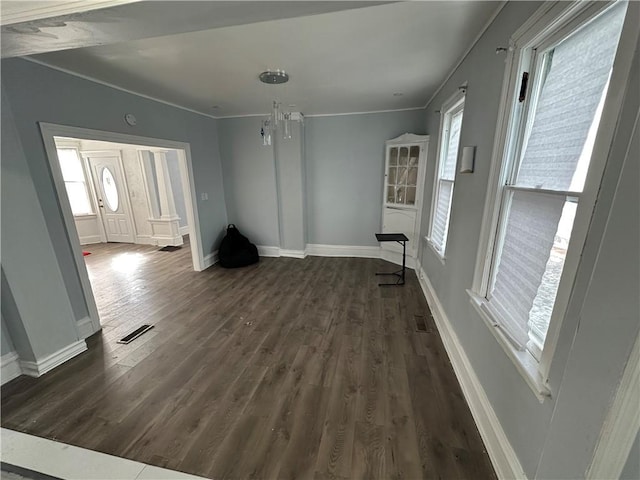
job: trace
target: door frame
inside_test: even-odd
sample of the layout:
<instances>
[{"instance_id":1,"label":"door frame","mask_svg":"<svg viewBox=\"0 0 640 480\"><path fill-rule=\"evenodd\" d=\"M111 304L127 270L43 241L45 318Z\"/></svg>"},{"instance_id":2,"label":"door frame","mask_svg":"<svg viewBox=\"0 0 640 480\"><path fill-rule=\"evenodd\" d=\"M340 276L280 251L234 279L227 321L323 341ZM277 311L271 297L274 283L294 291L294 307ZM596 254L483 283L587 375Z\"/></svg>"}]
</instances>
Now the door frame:
<instances>
[{"instance_id":1,"label":"door frame","mask_svg":"<svg viewBox=\"0 0 640 480\"><path fill-rule=\"evenodd\" d=\"M96 200L98 200L98 195L100 190L98 185L99 179L95 177L91 162L91 158L105 158L118 157L118 170L121 177L123 186L124 208L134 244L138 242L135 221L133 215L133 211L131 203L127 181L123 165L122 150L118 149L113 150L93 150L81 151L80 153L88 168L93 184L93 191L96 196ZM99 219L102 226L100 230L105 242L108 242L107 234L104 215L104 211L98 203L96 211Z\"/></svg>"},{"instance_id":2,"label":"door frame","mask_svg":"<svg viewBox=\"0 0 640 480\"><path fill-rule=\"evenodd\" d=\"M194 271L202 271L206 269L198 211L196 207L197 201L191 153L189 143L76 127L42 122L38 122L41 133L57 199L69 243L72 249L76 270L79 276L94 333L101 329L98 311L85 262L82 253L82 248L66 191L58 158L54 137L67 137L79 139L111 142L172 149L177 150L189 227L189 234L193 265Z\"/></svg>"}]
</instances>

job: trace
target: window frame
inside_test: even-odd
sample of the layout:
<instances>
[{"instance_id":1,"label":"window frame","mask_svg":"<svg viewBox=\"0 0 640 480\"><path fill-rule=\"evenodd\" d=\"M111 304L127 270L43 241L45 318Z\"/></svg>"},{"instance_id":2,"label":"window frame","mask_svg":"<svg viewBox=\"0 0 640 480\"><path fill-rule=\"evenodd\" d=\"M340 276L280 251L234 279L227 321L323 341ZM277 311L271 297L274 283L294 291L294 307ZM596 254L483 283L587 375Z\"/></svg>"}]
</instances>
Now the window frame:
<instances>
[{"instance_id":1,"label":"window frame","mask_svg":"<svg viewBox=\"0 0 640 480\"><path fill-rule=\"evenodd\" d=\"M535 73L530 69L534 65L536 50L543 52L617 2L565 2L547 2L511 37L507 57L493 150L489 180L472 286L467 292L473 305L540 401L551 395L548 379L562 325L568 306L580 260L614 133L632 62L638 27L632 24L638 7L628 2L624 20L602 113L583 190L579 195L579 200L571 236L547 334L539 362L527 351L518 351L502 331L487 306L487 300L498 240L501 234L498 230L503 215L502 208L508 180L512 178L520 160L519 149L513 151L513 141L522 139L522 129L528 117L528 108L533 102L531 97L519 108L518 95L522 72L530 72L528 93L537 91ZM542 189L532 189L542 194Z\"/></svg>"},{"instance_id":2,"label":"window frame","mask_svg":"<svg viewBox=\"0 0 640 480\"><path fill-rule=\"evenodd\" d=\"M446 260L446 249L449 236L449 232L454 193L455 189L455 179L460 152L462 124L460 128L460 139L458 145L458 151L456 155L456 164L454 170L454 180L441 179L444 166L444 161L448 152L448 144L451 121L454 115L461 111L464 119L464 109L466 97L466 87L462 87L444 102L440 111L440 122L437 149L437 161L435 171L431 206L428 233L426 237L427 243L443 264ZM432 236L437 205L440 189L440 185L443 180L451 183L451 199L449 205L448 217L445 229L442 250L433 240Z\"/></svg>"},{"instance_id":3,"label":"window frame","mask_svg":"<svg viewBox=\"0 0 640 480\"><path fill-rule=\"evenodd\" d=\"M97 210L94 199L94 194L93 190L92 179L87 177L88 170L85 159L81 154L79 145L74 142L64 142L58 141L56 144L56 154L58 157L58 164L60 161L58 154L58 150L74 150L79 161L82 169L84 181L83 182L90 207L92 212L80 214L73 214L73 208L71 208L73 218L78 218L97 217ZM66 181L63 176L62 180L70 207L71 207L71 201L66 187L67 183L81 183L78 181Z\"/></svg>"}]
</instances>

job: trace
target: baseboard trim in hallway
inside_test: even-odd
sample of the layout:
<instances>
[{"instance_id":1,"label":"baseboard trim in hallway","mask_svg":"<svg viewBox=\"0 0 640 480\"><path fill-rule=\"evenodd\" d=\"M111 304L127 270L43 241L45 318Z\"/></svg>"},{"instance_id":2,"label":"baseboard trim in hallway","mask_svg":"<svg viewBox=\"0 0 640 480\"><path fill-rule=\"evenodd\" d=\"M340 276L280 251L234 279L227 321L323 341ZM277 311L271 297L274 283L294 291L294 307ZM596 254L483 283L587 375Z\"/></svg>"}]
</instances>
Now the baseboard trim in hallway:
<instances>
[{"instance_id":1,"label":"baseboard trim in hallway","mask_svg":"<svg viewBox=\"0 0 640 480\"><path fill-rule=\"evenodd\" d=\"M420 267L417 272L418 279L432 314L457 378L461 386L465 398L468 404L498 478L503 479L527 479L526 475L516 455L466 354L424 270Z\"/></svg>"},{"instance_id":2,"label":"baseboard trim in hallway","mask_svg":"<svg viewBox=\"0 0 640 480\"><path fill-rule=\"evenodd\" d=\"M74 357L87 350L87 346L85 340L79 340L45 357L37 359L37 361L20 361L22 373L33 377L37 377L41 376Z\"/></svg>"},{"instance_id":3,"label":"baseboard trim in hallway","mask_svg":"<svg viewBox=\"0 0 640 480\"><path fill-rule=\"evenodd\" d=\"M382 259L397 265L402 265L402 253L383 249L378 246L329 245L325 244L307 244L305 250L292 250L282 249L276 246L267 246L257 245L258 250L260 257L280 257L305 258L308 256L333 257L362 258ZM414 269L417 262L412 256L406 255L406 267L409 269Z\"/></svg>"},{"instance_id":4,"label":"baseboard trim in hallway","mask_svg":"<svg viewBox=\"0 0 640 480\"><path fill-rule=\"evenodd\" d=\"M122 480L176 480L199 479L204 478L158 467L46 439L7 429L1 428L1 459L3 463L62 479L78 479L86 480L111 478Z\"/></svg>"}]
</instances>

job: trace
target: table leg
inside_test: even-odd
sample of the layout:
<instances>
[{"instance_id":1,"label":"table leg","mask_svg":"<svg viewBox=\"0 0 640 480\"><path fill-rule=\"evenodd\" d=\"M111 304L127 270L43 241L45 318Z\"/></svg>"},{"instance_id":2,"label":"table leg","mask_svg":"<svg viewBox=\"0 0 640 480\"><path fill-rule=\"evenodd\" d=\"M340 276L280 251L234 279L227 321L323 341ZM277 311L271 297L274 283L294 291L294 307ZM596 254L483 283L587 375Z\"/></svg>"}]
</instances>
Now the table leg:
<instances>
[{"instance_id":1,"label":"table leg","mask_svg":"<svg viewBox=\"0 0 640 480\"><path fill-rule=\"evenodd\" d=\"M403 241L403 256L402 275L402 284L406 283L405 282L406 259L406 241Z\"/></svg>"}]
</instances>

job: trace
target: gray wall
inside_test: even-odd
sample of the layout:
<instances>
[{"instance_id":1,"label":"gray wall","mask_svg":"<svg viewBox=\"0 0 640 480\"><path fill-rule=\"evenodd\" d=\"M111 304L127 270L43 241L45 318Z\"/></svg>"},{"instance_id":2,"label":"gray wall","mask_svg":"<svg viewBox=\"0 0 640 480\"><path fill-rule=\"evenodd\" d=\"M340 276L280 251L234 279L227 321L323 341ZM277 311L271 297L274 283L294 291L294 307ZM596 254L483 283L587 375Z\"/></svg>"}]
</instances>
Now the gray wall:
<instances>
[{"instance_id":1,"label":"gray wall","mask_svg":"<svg viewBox=\"0 0 640 480\"><path fill-rule=\"evenodd\" d=\"M634 443L627 459L625 467L624 467L620 477L621 480L636 480L640 478L640 430L636 436Z\"/></svg>"},{"instance_id":2,"label":"gray wall","mask_svg":"<svg viewBox=\"0 0 640 480\"><path fill-rule=\"evenodd\" d=\"M13 111L16 131L22 143L29 173L34 184L46 223L46 242L53 250L64 279L64 286L71 301L75 318L80 319L87 315L87 310L56 196L39 128L38 121L166 139L190 143L197 197L201 199L201 193L207 192L210 200L197 202L205 256L214 250L226 224L226 212L215 120L82 79L20 59L2 60L2 84ZM127 111L136 114L138 125L130 128L122 118Z\"/></svg>"},{"instance_id":3,"label":"gray wall","mask_svg":"<svg viewBox=\"0 0 640 480\"><path fill-rule=\"evenodd\" d=\"M246 117L218 120L218 128L225 186L225 194L229 223L234 223L254 244L268 246L279 246L279 228L274 151L274 146L263 146L260 134L262 117Z\"/></svg>"},{"instance_id":4,"label":"gray wall","mask_svg":"<svg viewBox=\"0 0 640 480\"><path fill-rule=\"evenodd\" d=\"M2 246L1 291L1 312L18 354L24 360L32 361L50 355L78 340L73 309L66 291L64 282L48 232L44 214L24 154L24 145L21 141L16 130L11 106L6 96L3 83L2 88L1 121L1 188L2 192L0 238Z\"/></svg>"},{"instance_id":5,"label":"gray wall","mask_svg":"<svg viewBox=\"0 0 640 480\"><path fill-rule=\"evenodd\" d=\"M236 223L255 244L295 249L305 248L297 241L290 245L280 245L279 217L287 214L286 206L296 207L296 211L290 212L291 222L283 222L283 228L294 225L296 233L290 232L296 239L300 237L297 225L300 216L297 208L301 203L305 217L302 236L307 243L357 246L376 245L374 233L380 229L382 202L382 182L384 170L384 141L408 132L420 134L424 133L423 110L414 111L304 118L304 137L290 142L274 141L275 147L263 146L259 135L262 117L222 119L218 123L229 222ZM281 163L293 158L302 158L303 185L294 192L287 191L286 178L281 175L280 181L286 183L279 186L276 177L276 150ZM291 203L282 197L282 213L278 207L278 188L285 194L292 193ZM299 169L284 168L281 173L299 175Z\"/></svg>"},{"instance_id":6,"label":"gray wall","mask_svg":"<svg viewBox=\"0 0 640 480\"><path fill-rule=\"evenodd\" d=\"M188 225L186 207L184 196L184 192L182 184L180 169L178 156L176 150L169 150L166 154L167 162L176 211L180 219L179 225L182 227Z\"/></svg>"},{"instance_id":7,"label":"gray wall","mask_svg":"<svg viewBox=\"0 0 640 480\"><path fill-rule=\"evenodd\" d=\"M11 352L15 351L14 345L7 328L5 324L4 316L0 314L0 355L4 355Z\"/></svg>"},{"instance_id":8,"label":"gray wall","mask_svg":"<svg viewBox=\"0 0 640 480\"><path fill-rule=\"evenodd\" d=\"M381 230L382 195L385 155L385 141L406 133L425 134L424 112L420 110L411 111L307 118L305 122L308 243L313 244L364 246L378 246L373 234Z\"/></svg>"},{"instance_id":9,"label":"gray wall","mask_svg":"<svg viewBox=\"0 0 640 480\"><path fill-rule=\"evenodd\" d=\"M638 252L639 213L637 144L634 148L634 160L623 163L639 101L637 87L629 90L603 181L568 310L560 335L550 374L552 397L540 404L512 363L470 303L466 291L472 283L493 145L504 67L504 56L495 54L495 47L508 45L509 36L536 10L538 3L512 2L506 6L425 112L427 132L433 135L428 159L435 159L440 116L435 112L460 84L469 81L461 137L461 146L476 145L476 171L470 175L457 175L453 201L446 264L442 263L425 244L422 249L421 262L506 433L528 476L532 478L582 478L590 463L602 425L640 326L637 293L640 289L638 264L629 260L629 255ZM433 186L435 162L429 162L424 199L423 236L427 233ZM637 62L629 85L639 85Z\"/></svg>"},{"instance_id":10,"label":"gray wall","mask_svg":"<svg viewBox=\"0 0 640 480\"><path fill-rule=\"evenodd\" d=\"M4 271L4 267L0 266L0 291L1 301L0 303L1 315L4 322L4 327L10 338L15 351L20 355L21 359L32 361L36 359L20 314Z\"/></svg>"}]
</instances>

